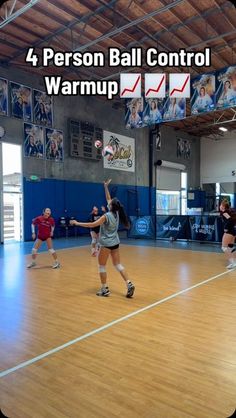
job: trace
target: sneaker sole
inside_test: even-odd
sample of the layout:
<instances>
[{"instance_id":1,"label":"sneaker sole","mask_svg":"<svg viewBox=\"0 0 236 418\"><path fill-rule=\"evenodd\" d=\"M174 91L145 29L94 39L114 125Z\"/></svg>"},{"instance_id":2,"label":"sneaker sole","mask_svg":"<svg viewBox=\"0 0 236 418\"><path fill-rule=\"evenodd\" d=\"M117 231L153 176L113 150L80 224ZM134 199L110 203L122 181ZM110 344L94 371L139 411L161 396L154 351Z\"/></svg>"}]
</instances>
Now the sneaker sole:
<instances>
[{"instance_id":1,"label":"sneaker sole","mask_svg":"<svg viewBox=\"0 0 236 418\"><path fill-rule=\"evenodd\" d=\"M110 295L110 291L109 293L103 294L98 294L96 293L97 296L104 297L108 297Z\"/></svg>"},{"instance_id":2,"label":"sneaker sole","mask_svg":"<svg viewBox=\"0 0 236 418\"><path fill-rule=\"evenodd\" d=\"M134 285L131 289L126 295L127 298L130 298L134 295L135 287Z\"/></svg>"}]
</instances>

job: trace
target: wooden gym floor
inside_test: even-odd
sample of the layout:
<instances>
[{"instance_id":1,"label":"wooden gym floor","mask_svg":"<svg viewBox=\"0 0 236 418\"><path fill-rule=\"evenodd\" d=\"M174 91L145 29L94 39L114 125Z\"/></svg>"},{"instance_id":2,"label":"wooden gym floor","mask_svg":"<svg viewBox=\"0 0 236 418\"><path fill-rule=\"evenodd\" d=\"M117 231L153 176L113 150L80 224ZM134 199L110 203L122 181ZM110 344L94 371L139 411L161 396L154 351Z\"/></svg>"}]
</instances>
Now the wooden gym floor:
<instances>
[{"instance_id":1,"label":"wooden gym floor","mask_svg":"<svg viewBox=\"0 0 236 418\"><path fill-rule=\"evenodd\" d=\"M10 257L1 257L0 302L1 307L0 328L0 407L6 416L12 418L214 418L230 417L236 407L236 271L226 271L223 253L124 244L121 247L121 258L136 286L134 299L127 299L125 295L126 289L119 275L109 262L107 267L111 297L103 298L94 295L99 287L96 259L90 256L89 246L62 249L58 251L62 269L51 270L51 257L45 252L38 255L38 267L32 270L24 269L31 256L13 253Z\"/></svg>"}]
</instances>

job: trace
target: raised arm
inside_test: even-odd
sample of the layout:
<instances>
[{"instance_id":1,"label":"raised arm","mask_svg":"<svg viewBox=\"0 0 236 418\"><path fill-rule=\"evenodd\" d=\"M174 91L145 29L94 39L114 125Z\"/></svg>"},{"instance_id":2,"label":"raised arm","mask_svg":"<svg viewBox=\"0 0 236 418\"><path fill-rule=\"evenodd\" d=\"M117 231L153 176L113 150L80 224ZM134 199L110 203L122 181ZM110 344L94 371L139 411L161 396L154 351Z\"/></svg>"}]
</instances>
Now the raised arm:
<instances>
[{"instance_id":1,"label":"raised arm","mask_svg":"<svg viewBox=\"0 0 236 418\"><path fill-rule=\"evenodd\" d=\"M104 181L104 186L106 199L108 204L109 204L112 199L111 198L110 193L108 187L111 182L111 179L106 180L108 181Z\"/></svg>"},{"instance_id":2,"label":"raised arm","mask_svg":"<svg viewBox=\"0 0 236 418\"><path fill-rule=\"evenodd\" d=\"M80 226L82 227L91 228L99 226L103 224L106 220L105 214L97 220L93 222L79 222L75 220L71 220L70 223L70 225Z\"/></svg>"}]
</instances>

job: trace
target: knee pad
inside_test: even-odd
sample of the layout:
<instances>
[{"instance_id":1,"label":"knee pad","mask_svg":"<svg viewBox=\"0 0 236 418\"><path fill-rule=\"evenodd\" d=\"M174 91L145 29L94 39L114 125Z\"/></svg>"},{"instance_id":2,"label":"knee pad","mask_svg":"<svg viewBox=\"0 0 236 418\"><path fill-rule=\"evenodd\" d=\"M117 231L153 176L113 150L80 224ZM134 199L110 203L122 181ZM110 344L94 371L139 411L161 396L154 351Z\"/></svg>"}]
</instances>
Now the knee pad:
<instances>
[{"instance_id":1,"label":"knee pad","mask_svg":"<svg viewBox=\"0 0 236 418\"><path fill-rule=\"evenodd\" d=\"M233 253L236 249L234 248L234 244L228 244L229 252Z\"/></svg>"},{"instance_id":2,"label":"knee pad","mask_svg":"<svg viewBox=\"0 0 236 418\"><path fill-rule=\"evenodd\" d=\"M100 265L99 266L99 273L106 273L106 266Z\"/></svg>"},{"instance_id":3,"label":"knee pad","mask_svg":"<svg viewBox=\"0 0 236 418\"><path fill-rule=\"evenodd\" d=\"M54 254L55 252L56 251L52 248L48 250L50 254Z\"/></svg>"},{"instance_id":4,"label":"knee pad","mask_svg":"<svg viewBox=\"0 0 236 418\"><path fill-rule=\"evenodd\" d=\"M97 239L96 238L92 238L92 244L96 244L97 243Z\"/></svg>"},{"instance_id":5,"label":"knee pad","mask_svg":"<svg viewBox=\"0 0 236 418\"><path fill-rule=\"evenodd\" d=\"M118 272L120 272L124 270L124 266L121 264L116 264L115 267Z\"/></svg>"},{"instance_id":6,"label":"knee pad","mask_svg":"<svg viewBox=\"0 0 236 418\"><path fill-rule=\"evenodd\" d=\"M235 251L234 246L233 244L228 244L227 248L226 246L222 246L222 251L225 253L231 253Z\"/></svg>"},{"instance_id":7,"label":"knee pad","mask_svg":"<svg viewBox=\"0 0 236 418\"><path fill-rule=\"evenodd\" d=\"M34 248L32 250L32 254L37 254L37 252L38 250Z\"/></svg>"}]
</instances>

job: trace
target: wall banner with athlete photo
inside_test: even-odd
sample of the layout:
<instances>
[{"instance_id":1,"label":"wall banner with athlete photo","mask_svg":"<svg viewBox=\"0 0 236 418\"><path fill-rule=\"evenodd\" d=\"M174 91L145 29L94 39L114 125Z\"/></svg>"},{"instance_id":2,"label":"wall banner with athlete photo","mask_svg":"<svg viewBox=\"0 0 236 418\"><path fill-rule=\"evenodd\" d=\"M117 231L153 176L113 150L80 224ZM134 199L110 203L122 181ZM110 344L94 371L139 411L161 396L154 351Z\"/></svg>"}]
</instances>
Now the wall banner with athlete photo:
<instances>
[{"instance_id":1,"label":"wall banner with athlete photo","mask_svg":"<svg viewBox=\"0 0 236 418\"><path fill-rule=\"evenodd\" d=\"M2 78L0 78L0 115L3 116L8 116L8 81Z\"/></svg>"},{"instance_id":2,"label":"wall banner with athlete photo","mask_svg":"<svg viewBox=\"0 0 236 418\"><path fill-rule=\"evenodd\" d=\"M19 84L14 82L10 82L9 88L10 90L10 114L11 116L19 119L23 119L25 121L32 121L32 89L24 85Z\"/></svg>"},{"instance_id":3,"label":"wall banner with athlete photo","mask_svg":"<svg viewBox=\"0 0 236 418\"><path fill-rule=\"evenodd\" d=\"M234 65L218 71L216 73L216 87L217 85L216 94L216 107L217 109L221 109L228 108L236 106L236 65Z\"/></svg>"},{"instance_id":4,"label":"wall banner with athlete photo","mask_svg":"<svg viewBox=\"0 0 236 418\"><path fill-rule=\"evenodd\" d=\"M140 128L144 127L148 125L144 120L144 108L145 104L144 99L142 96L141 98L137 98L127 99L125 103L126 110L125 113L125 125L127 129Z\"/></svg>"},{"instance_id":5,"label":"wall banner with athlete photo","mask_svg":"<svg viewBox=\"0 0 236 418\"><path fill-rule=\"evenodd\" d=\"M50 127L54 126L53 125L53 113L52 102L52 98L49 96L44 92L37 90L33 89L33 118L35 123L45 126Z\"/></svg>"},{"instance_id":6,"label":"wall banner with athlete photo","mask_svg":"<svg viewBox=\"0 0 236 418\"><path fill-rule=\"evenodd\" d=\"M190 99L191 107L191 114L194 115L215 110L215 102L216 82L216 78L215 73L210 73L201 75L195 78L191 82L191 101Z\"/></svg>"},{"instance_id":7,"label":"wall banner with athlete photo","mask_svg":"<svg viewBox=\"0 0 236 418\"><path fill-rule=\"evenodd\" d=\"M44 133L44 128L40 126L29 123L24 123L24 156L27 157L33 157L41 159L45 158L44 157L45 144Z\"/></svg>"},{"instance_id":8,"label":"wall banner with athlete photo","mask_svg":"<svg viewBox=\"0 0 236 418\"><path fill-rule=\"evenodd\" d=\"M104 163L103 164L104 168L112 169L121 170L129 172L135 172L135 142L134 138L128 137L118 134L107 131L103 132L104 143L104 147L108 146L112 147L113 151L113 157L110 158L104 157L103 158Z\"/></svg>"},{"instance_id":9,"label":"wall banner with athlete photo","mask_svg":"<svg viewBox=\"0 0 236 418\"><path fill-rule=\"evenodd\" d=\"M183 119L186 117L186 98L171 98L168 96L164 99L163 104L163 122L166 121L173 121Z\"/></svg>"},{"instance_id":10,"label":"wall banner with athlete photo","mask_svg":"<svg viewBox=\"0 0 236 418\"><path fill-rule=\"evenodd\" d=\"M185 159L190 159L191 155L191 142L188 140L180 138L178 138L177 141L177 157Z\"/></svg>"},{"instance_id":11,"label":"wall banner with athlete photo","mask_svg":"<svg viewBox=\"0 0 236 418\"><path fill-rule=\"evenodd\" d=\"M49 160L59 162L63 162L64 158L64 139L63 132L55 129L52 129L46 128L46 159Z\"/></svg>"},{"instance_id":12,"label":"wall banner with athlete photo","mask_svg":"<svg viewBox=\"0 0 236 418\"><path fill-rule=\"evenodd\" d=\"M155 98L145 99L145 100L145 108L143 114L143 121L146 127L147 126L154 125L162 122L163 118L163 99Z\"/></svg>"}]
</instances>

